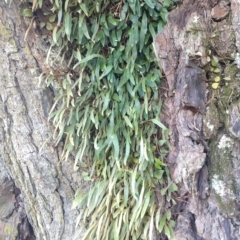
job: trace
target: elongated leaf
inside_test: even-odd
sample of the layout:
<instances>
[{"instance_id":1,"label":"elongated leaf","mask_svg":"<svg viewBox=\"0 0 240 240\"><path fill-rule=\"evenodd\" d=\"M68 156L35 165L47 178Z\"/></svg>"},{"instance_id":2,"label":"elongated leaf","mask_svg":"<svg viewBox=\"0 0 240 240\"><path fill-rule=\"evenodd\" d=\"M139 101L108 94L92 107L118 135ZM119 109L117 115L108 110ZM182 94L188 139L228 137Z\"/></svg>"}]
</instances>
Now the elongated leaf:
<instances>
[{"instance_id":1,"label":"elongated leaf","mask_svg":"<svg viewBox=\"0 0 240 240\"><path fill-rule=\"evenodd\" d=\"M114 157L117 161L119 157L119 143L118 138L116 134L115 133L112 137L114 148Z\"/></svg>"},{"instance_id":2,"label":"elongated leaf","mask_svg":"<svg viewBox=\"0 0 240 240\"><path fill-rule=\"evenodd\" d=\"M64 17L64 22L65 32L69 41L70 41L70 37L72 28L72 16L70 12L67 12Z\"/></svg>"},{"instance_id":3,"label":"elongated leaf","mask_svg":"<svg viewBox=\"0 0 240 240\"><path fill-rule=\"evenodd\" d=\"M133 128L133 125L131 123L129 118L125 115L126 116L123 116L124 119L127 124L130 128Z\"/></svg>"},{"instance_id":4,"label":"elongated leaf","mask_svg":"<svg viewBox=\"0 0 240 240\"><path fill-rule=\"evenodd\" d=\"M103 77L104 77L109 74L113 67L112 65L108 66L106 68L99 78L100 81Z\"/></svg>"},{"instance_id":5,"label":"elongated leaf","mask_svg":"<svg viewBox=\"0 0 240 240\"><path fill-rule=\"evenodd\" d=\"M156 3L151 0L144 0L147 5L151 8L154 9Z\"/></svg>"},{"instance_id":6,"label":"elongated leaf","mask_svg":"<svg viewBox=\"0 0 240 240\"><path fill-rule=\"evenodd\" d=\"M151 218L149 230L149 240L153 240L154 225L154 215L152 215Z\"/></svg>"},{"instance_id":7,"label":"elongated leaf","mask_svg":"<svg viewBox=\"0 0 240 240\"><path fill-rule=\"evenodd\" d=\"M127 206L128 201L129 197L129 184L127 178L127 174L125 171L124 176L124 206Z\"/></svg>"},{"instance_id":8,"label":"elongated leaf","mask_svg":"<svg viewBox=\"0 0 240 240\"><path fill-rule=\"evenodd\" d=\"M129 77L129 73L127 69L122 76L119 84L117 88L117 91L119 91L119 90L129 79L128 75Z\"/></svg>"},{"instance_id":9,"label":"elongated leaf","mask_svg":"<svg viewBox=\"0 0 240 240\"><path fill-rule=\"evenodd\" d=\"M169 239L171 236L170 231L168 226L166 224L164 227L164 232L168 237Z\"/></svg>"},{"instance_id":10,"label":"elongated leaf","mask_svg":"<svg viewBox=\"0 0 240 240\"><path fill-rule=\"evenodd\" d=\"M62 17L63 13L62 15L62 8L59 8L58 13L58 21L57 26L60 26L61 25Z\"/></svg>"},{"instance_id":11,"label":"elongated leaf","mask_svg":"<svg viewBox=\"0 0 240 240\"><path fill-rule=\"evenodd\" d=\"M131 188L133 197L137 200L138 200L137 195L136 183L137 179L136 180L137 173L137 169L136 167L132 175L131 180Z\"/></svg>"},{"instance_id":12,"label":"elongated leaf","mask_svg":"<svg viewBox=\"0 0 240 240\"><path fill-rule=\"evenodd\" d=\"M143 179L142 187L139 199L138 204L139 205L141 206L142 204L143 198L145 191L145 183Z\"/></svg>"},{"instance_id":13,"label":"elongated leaf","mask_svg":"<svg viewBox=\"0 0 240 240\"><path fill-rule=\"evenodd\" d=\"M163 229L166 224L166 215L165 215L161 218L160 223L158 227L159 232L162 232Z\"/></svg>"},{"instance_id":14,"label":"elongated leaf","mask_svg":"<svg viewBox=\"0 0 240 240\"><path fill-rule=\"evenodd\" d=\"M161 214L161 209L159 208L155 216L155 225L157 229L158 227L160 222Z\"/></svg>"},{"instance_id":15,"label":"elongated leaf","mask_svg":"<svg viewBox=\"0 0 240 240\"><path fill-rule=\"evenodd\" d=\"M126 142L125 153L124 159L123 162L124 160L124 165L128 164L127 163L127 160L129 156L130 152L130 144L127 140Z\"/></svg>"},{"instance_id":16,"label":"elongated leaf","mask_svg":"<svg viewBox=\"0 0 240 240\"><path fill-rule=\"evenodd\" d=\"M94 228L95 230L97 227L98 222L96 222L92 225L91 225L84 235L85 236L81 239L84 240L88 240L90 235ZM77 239L77 237L73 238L76 239Z\"/></svg>"},{"instance_id":17,"label":"elongated leaf","mask_svg":"<svg viewBox=\"0 0 240 240\"><path fill-rule=\"evenodd\" d=\"M108 107L110 100L110 92L107 92L107 93L103 95L104 99L102 110L102 114L103 116L104 112Z\"/></svg>"},{"instance_id":18,"label":"elongated leaf","mask_svg":"<svg viewBox=\"0 0 240 240\"><path fill-rule=\"evenodd\" d=\"M89 34L88 27L86 21L86 20L84 17L81 24L81 27L83 31L83 33L87 39L91 39L90 35Z\"/></svg>"},{"instance_id":19,"label":"elongated leaf","mask_svg":"<svg viewBox=\"0 0 240 240\"><path fill-rule=\"evenodd\" d=\"M167 129L160 121L156 119L152 119L151 121L155 124L157 125L164 130L168 130Z\"/></svg>"},{"instance_id":20,"label":"elongated leaf","mask_svg":"<svg viewBox=\"0 0 240 240\"><path fill-rule=\"evenodd\" d=\"M133 225L137 220L138 214L140 207L138 204L135 204L132 211L131 220L129 226L130 231Z\"/></svg>"},{"instance_id":21,"label":"elongated leaf","mask_svg":"<svg viewBox=\"0 0 240 240\"><path fill-rule=\"evenodd\" d=\"M169 208L166 213L166 216L167 220L170 220L171 216L171 212Z\"/></svg>"},{"instance_id":22,"label":"elongated leaf","mask_svg":"<svg viewBox=\"0 0 240 240\"><path fill-rule=\"evenodd\" d=\"M81 3L80 6L80 7L87 16L88 16L88 13L87 8L85 3Z\"/></svg>"},{"instance_id":23,"label":"elongated leaf","mask_svg":"<svg viewBox=\"0 0 240 240\"><path fill-rule=\"evenodd\" d=\"M85 63L95 58L101 58L105 59L102 55L98 54L92 54L90 55L89 55L83 59L79 61L78 62L73 68L75 69L77 66L83 63Z\"/></svg>"},{"instance_id":24,"label":"elongated leaf","mask_svg":"<svg viewBox=\"0 0 240 240\"><path fill-rule=\"evenodd\" d=\"M145 216L147 209L149 206L151 196L151 192L153 192L149 189L144 198L144 203L142 208L141 215L140 214L141 219Z\"/></svg>"},{"instance_id":25,"label":"elongated leaf","mask_svg":"<svg viewBox=\"0 0 240 240\"><path fill-rule=\"evenodd\" d=\"M80 205L84 198L87 198L87 194L83 192L83 191L82 189L78 189L75 195L75 198L72 205L72 209L74 209Z\"/></svg>"},{"instance_id":26,"label":"elongated leaf","mask_svg":"<svg viewBox=\"0 0 240 240\"><path fill-rule=\"evenodd\" d=\"M147 32L148 21L145 11L144 11L142 19L140 34L140 42L139 51L141 52L145 44L145 36Z\"/></svg>"}]
</instances>

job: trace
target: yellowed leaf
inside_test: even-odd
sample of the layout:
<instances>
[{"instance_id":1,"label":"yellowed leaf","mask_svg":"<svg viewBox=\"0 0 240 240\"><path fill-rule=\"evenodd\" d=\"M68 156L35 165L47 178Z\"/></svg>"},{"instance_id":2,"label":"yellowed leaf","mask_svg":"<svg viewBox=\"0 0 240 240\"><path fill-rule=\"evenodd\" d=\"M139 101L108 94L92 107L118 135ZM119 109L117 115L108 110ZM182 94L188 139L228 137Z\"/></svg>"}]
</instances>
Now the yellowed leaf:
<instances>
[{"instance_id":1,"label":"yellowed leaf","mask_svg":"<svg viewBox=\"0 0 240 240\"><path fill-rule=\"evenodd\" d=\"M219 85L219 84L220 83L216 82L212 84L212 88L215 89L217 89Z\"/></svg>"},{"instance_id":2,"label":"yellowed leaf","mask_svg":"<svg viewBox=\"0 0 240 240\"><path fill-rule=\"evenodd\" d=\"M214 79L215 82L219 82L221 80L220 76L216 76Z\"/></svg>"}]
</instances>

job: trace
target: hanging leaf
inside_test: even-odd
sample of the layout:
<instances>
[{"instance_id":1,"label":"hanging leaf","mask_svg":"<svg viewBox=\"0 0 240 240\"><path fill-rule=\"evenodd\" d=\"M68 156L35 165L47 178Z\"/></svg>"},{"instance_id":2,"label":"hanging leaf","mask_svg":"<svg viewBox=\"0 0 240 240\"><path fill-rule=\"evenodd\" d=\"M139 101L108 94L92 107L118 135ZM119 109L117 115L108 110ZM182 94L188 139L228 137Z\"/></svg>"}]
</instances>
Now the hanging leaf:
<instances>
[{"instance_id":1,"label":"hanging leaf","mask_svg":"<svg viewBox=\"0 0 240 240\"><path fill-rule=\"evenodd\" d=\"M108 66L106 68L99 78L100 81L103 77L104 77L109 74L113 67L112 65Z\"/></svg>"},{"instance_id":2,"label":"hanging leaf","mask_svg":"<svg viewBox=\"0 0 240 240\"><path fill-rule=\"evenodd\" d=\"M151 8L154 9L156 3L154 0L154 2L151 0L144 0L147 5Z\"/></svg>"},{"instance_id":3,"label":"hanging leaf","mask_svg":"<svg viewBox=\"0 0 240 240\"><path fill-rule=\"evenodd\" d=\"M158 227L159 232L162 232L163 229L166 224L166 214L161 218L160 223Z\"/></svg>"},{"instance_id":4,"label":"hanging leaf","mask_svg":"<svg viewBox=\"0 0 240 240\"><path fill-rule=\"evenodd\" d=\"M83 11L85 14L86 15L88 16L88 11L85 3L80 3L80 7Z\"/></svg>"},{"instance_id":5,"label":"hanging leaf","mask_svg":"<svg viewBox=\"0 0 240 240\"><path fill-rule=\"evenodd\" d=\"M166 224L164 227L164 232L169 239L171 236L169 228Z\"/></svg>"},{"instance_id":6,"label":"hanging leaf","mask_svg":"<svg viewBox=\"0 0 240 240\"><path fill-rule=\"evenodd\" d=\"M145 44L145 36L147 32L148 21L145 11L144 11L142 19L140 34L139 39L140 37L140 42L139 51L141 52Z\"/></svg>"},{"instance_id":7,"label":"hanging leaf","mask_svg":"<svg viewBox=\"0 0 240 240\"><path fill-rule=\"evenodd\" d=\"M74 64L74 68L73 66L74 69L79 65L83 63L85 63L93 59L94 58L98 58L96 57L105 59L102 55L98 54L91 54L93 55L89 55L83 59L79 61L78 62L75 66Z\"/></svg>"},{"instance_id":8,"label":"hanging leaf","mask_svg":"<svg viewBox=\"0 0 240 240\"><path fill-rule=\"evenodd\" d=\"M70 37L72 28L72 16L70 12L67 12L64 17L64 22L65 32L69 41L70 41Z\"/></svg>"},{"instance_id":9,"label":"hanging leaf","mask_svg":"<svg viewBox=\"0 0 240 240\"><path fill-rule=\"evenodd\" d=\"M151 121L155 124L157 125L164 130L168 130L167 129L160 121L156 119L152 119Z\"/></svg>"}]
</instances>

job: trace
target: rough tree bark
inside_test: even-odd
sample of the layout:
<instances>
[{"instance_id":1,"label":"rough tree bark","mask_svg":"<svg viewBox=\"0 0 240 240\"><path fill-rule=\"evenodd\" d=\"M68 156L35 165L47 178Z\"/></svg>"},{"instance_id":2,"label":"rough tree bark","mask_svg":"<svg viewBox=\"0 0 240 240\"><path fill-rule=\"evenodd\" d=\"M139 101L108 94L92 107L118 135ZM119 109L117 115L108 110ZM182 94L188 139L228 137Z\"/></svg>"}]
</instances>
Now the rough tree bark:
<instances>
[{"instance_id":1,"label":"rough tree bark","mask_svg":"<svg viewBox=\"0 0 240 240\"><path fill-rule=\"evenodd\" d=\"M240 239L239 215L240 193L240 144L240 121L239 80L240 56L236 54L240 49L240 0L183 0L170 15L168 24L162 33L155 38L154 46L166 79L164 88L169 90L165 93L162 120L172 129L171 142L172 147L168 160L173 179L179 186L178 203L173 210L177 221L176 232L176 239ZM17 4L13 2L10 8L4 1L0 0L0 168L0 239L26 239L67 240L72 239L75 220L78 212L71 210L71 206L74 192L82 183L78 174L73 172L73 164L71 160L64 162L60 161L61 147L55 148L52 138L53 127L47 121L48 113L53 102L53 92L43 85L38 86L37 76L46 68L44 61L48 46L40 37L37 29L30 31L25 43L24 36L28 26L18 15ZM222 79L217 90L211 90L212 81L218 75ZM213 56L217 57L219 61L213 69L220 68L220 74L211 72Z\"/></svg>"},{"instance_id":2,"label":"rough tree bark","mask_svg":"<svg viewBox=\"0 0 240 240\"><path fill-rule=\"evenodd\" d=\"M25 23L18 13L17 2L13 2L10 7L2 0L0 4L0 182L0 240L22 239L61 240L72 240L77 212L71 209L72 201L76 190L81 183L78 174L73 172L72 160L65 162L60 161L61 147L56 148L52 139L53 127L47 121L49 111L53 102L53 92L43 84L39 88L37 76L44 70L44 60L49 46L40 37L36 30L30 30L25 43L24 36L30 22Z\"/></svg>"},{"instance_id":3,"label":"rough tree bark","mask_svg":"<svg viewBox=\"0 0 240 240\"><path fill-rule=\"evenodd\" d=\"M240 0L183 0L177 9L171 12L168 23L163 32L154 39L154 47L166 79L164 86L167 90L167 95L163 98L164 104L162 120L169 126L173 133L170 139L172 148L167 158L171 171L173 180L179 184L178 203L174 209L177 225L175 229L177 240L210 239L240 239L240 204L240 143L240 84L239 79L240 60L238 52L240 51ZM219 80L219 76L221 80L218 88L214 91L211 86L215 79Z\"/></svg>"}]
</instances>

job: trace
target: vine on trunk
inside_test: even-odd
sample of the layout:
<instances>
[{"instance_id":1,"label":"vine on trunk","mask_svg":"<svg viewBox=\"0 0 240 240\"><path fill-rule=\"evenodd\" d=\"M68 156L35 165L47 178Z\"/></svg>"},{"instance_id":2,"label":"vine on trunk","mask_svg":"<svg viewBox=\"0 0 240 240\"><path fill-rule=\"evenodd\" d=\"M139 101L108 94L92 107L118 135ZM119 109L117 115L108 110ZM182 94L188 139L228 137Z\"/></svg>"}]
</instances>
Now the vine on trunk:
<instances>
[{"instance_id":1,"label":"vine on trunk","mask_svg":"<svg viewBox=\"0 0 240 240\"><path fill-rule=\"evenodd\" d=\"M170 209L164 212L160 207L164 202L158 203L155 195L156 185L165 200L173 204L172 192L177 191L177 186L171 181L168 169L164 162L169 146L168 137L170 132L159 120L161 105L158 89L161 74L158 69L155 57L152 48L152 37L163 28L167 18L168 10L177 0L170 0L159 1L151 0L120 0L115 1L99 0L95 1L67 0L52 0L48 1L35 0L22 2L20 12L21 16L32 17L38 22L38 27L44 30L52 31L52 43L48 54L47 61L50 71L40 76L41 80L45 76L47 84L53 86L57 91L56 100L49 117L56 127L56 143L65 139L65 144L62 158L67 159L70 154L76 151L74 169L82 168L82 173L85 180L93 182L92 187L87 194L81 188L77 191L73 206L83 208L76 225L82 220L87 230L82 239L151 239L154 228L170 237L173 233L174 222L171 218L171 213ZM49 56L56 46L61 50L54 60ZM67 62L67 67L60 69L58 59ZM82 232L82 227L76 235L77 239Z\"/></svg>"}]
</instances>

